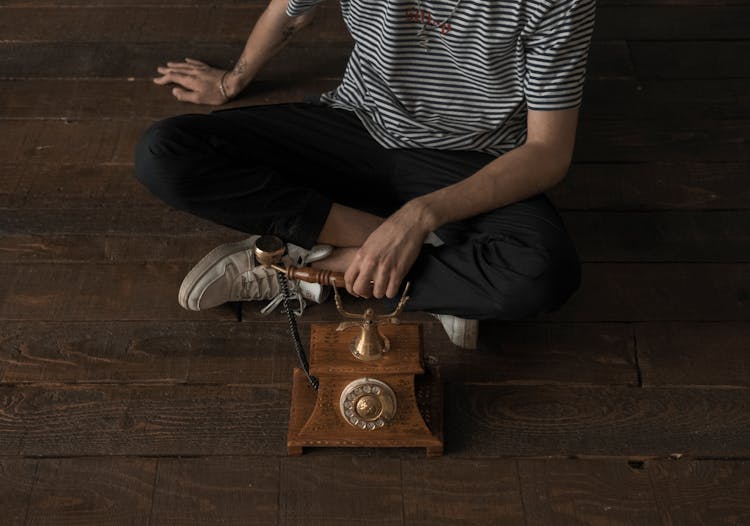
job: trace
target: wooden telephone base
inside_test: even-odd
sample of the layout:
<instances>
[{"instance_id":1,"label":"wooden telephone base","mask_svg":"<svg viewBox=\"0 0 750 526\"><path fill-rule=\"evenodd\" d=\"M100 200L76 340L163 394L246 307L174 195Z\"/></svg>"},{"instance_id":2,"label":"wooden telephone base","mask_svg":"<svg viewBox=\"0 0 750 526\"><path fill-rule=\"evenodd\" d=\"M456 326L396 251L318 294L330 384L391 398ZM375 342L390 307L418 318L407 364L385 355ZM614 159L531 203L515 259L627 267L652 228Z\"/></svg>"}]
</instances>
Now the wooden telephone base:
<instances>
[{"instance_id":1,"label":"wooden telephone base","mask_svg":"<svg viewBox=\"0 0 750 526\"><path fill-rule=\"evenodd\" d=\"M442 386L436 371L426 372L422 364L421 325L403 323L382 325L382 333L391 341L391 350L375 361L360 361L350 353L350 344L357 334L356 330L336 331L337 324L313 324L311 332L310 359L310 373L319 379L319 391L312 390L301 369L295 369L294 373L287 445L289 455L301 455L304 447L425 447L427 456L440 456L443 452L442 419ZM361 429L349 423L339 409L341 393L350 382L360 378L376 379L387 384L396 396L397 405L394 417L382 427L374 429Z\"/></svg>"}]
</instances>

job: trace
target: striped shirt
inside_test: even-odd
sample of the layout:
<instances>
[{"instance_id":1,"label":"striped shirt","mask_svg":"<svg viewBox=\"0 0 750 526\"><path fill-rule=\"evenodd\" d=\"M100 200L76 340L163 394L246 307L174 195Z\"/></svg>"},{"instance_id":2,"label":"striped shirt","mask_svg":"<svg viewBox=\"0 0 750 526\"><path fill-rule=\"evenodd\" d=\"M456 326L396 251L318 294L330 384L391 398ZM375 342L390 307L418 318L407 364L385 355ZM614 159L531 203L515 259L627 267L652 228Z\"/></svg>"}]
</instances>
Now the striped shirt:
<instances>
[{"instance_id":1,"label":"striped shirt","mask_svg":"<svg viewBox=\"0 0 750 526\"><path fill-rule=\"evenodd\" d=\"M594 21L595 0L457 0L399 0L340 0L344 21L355 43L342 80L338 87L321 95L321 102L332 107L354 111L373 138L386 148L430 148L448 150L471 150L500 155L526 142L526 110L559 110L579 107L581 103L586 63ZM323 0L288 0L287 16L298 16ZM418 33L423 26L429 39L425 50Z\"/></svg>"}]
</instances>

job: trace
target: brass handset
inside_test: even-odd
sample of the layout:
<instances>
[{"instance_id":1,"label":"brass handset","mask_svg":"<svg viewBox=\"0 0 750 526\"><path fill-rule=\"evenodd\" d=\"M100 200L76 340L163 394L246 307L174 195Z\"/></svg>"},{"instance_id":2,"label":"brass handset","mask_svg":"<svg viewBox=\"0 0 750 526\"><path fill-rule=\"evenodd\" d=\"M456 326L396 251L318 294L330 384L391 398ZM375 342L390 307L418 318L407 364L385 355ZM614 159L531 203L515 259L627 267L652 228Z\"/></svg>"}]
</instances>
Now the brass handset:
<instances>
[{"instance_id":1,"label":"brass handset","mask_svg":"<svg viewBox=\"0 0 750 526\"><path fill-rule=\"evenodd\" d=\"M342 286L344 283L344 273L331 271L326 269L318 269L310 267L306 267L284 266L280 264L286 249L284 242L278 237L270 235L264 235L257 239L254 253L257 260L260 264L274 269L286 275L287 279L294 279L304 281L310 283L317 283L323 285Z\"/></svg>"}]
</instances>

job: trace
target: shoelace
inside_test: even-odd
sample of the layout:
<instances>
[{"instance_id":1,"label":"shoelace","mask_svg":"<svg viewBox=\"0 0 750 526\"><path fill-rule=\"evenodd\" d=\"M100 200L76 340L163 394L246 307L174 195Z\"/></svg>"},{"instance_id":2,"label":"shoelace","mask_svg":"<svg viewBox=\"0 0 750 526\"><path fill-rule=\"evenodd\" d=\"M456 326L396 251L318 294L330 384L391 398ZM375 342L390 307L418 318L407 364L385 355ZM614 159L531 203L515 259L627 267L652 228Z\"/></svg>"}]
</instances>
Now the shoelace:
<instances>
[{"instance_id":1,"label":"shoelace","mask_svg":"<svg viewBox=\"0 0 750 526\"><path fill-rule=\"evenodd\" d=\"M278 278L274 270L259 269L259 271L254 271L255 279L248 279L244 274L241 278L241 296L244 298L254 298L266 296L269 294L275 294L268 303L260 311L261 315L267 315L274 311L283 301L284 296L278 284ZM297 300L298 308L293 311L297 316L301 316L306 306L306 302L297 286L296 280L289 280L291 301Z\"/></svg>"},{"instance_id":2,"label":"shoelace","mask_svg":"<svg viewBox=\"0 0 750 526\"><path fill-rule=\"evenodd\" d=\"M266 306L261 309L260 313L263 315L268 315L278 307L283 301L283 292L279 292ZM293 311L296 316L301 316L306 306L306 302L299 290L290 290L291 300L297 300L299 307Z\"/></svg>"}]
</instances>

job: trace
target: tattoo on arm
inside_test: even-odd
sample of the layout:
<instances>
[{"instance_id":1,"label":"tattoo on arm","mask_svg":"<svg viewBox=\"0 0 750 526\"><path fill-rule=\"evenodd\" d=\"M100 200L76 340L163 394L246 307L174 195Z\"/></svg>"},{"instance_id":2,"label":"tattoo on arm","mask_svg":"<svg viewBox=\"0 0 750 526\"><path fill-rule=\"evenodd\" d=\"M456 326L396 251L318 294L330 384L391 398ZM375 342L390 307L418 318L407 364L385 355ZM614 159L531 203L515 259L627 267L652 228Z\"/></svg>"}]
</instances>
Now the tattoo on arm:
<instances>
[{"instance_id":1,"label":"tattoo on arm","mask_svg":"<svg viewBox=\"0 0 750 526\"><path fill-rule=\"evenodd\" d=\"M231 73L232 75L240 77L246 70L247 68L247 63L241 57L235 65Z\"/></svg>"},{"instance_id":2,"label":"tattoo on arm","mask_svg":"<svg viewBox=\"0 0 750 526\"><path fill-rule=\"evenodd\" d=\"M282 42L284 42L291 38L295 31L293 27L290 26L285 29L282 34Z\"/></svg>"}]
</instances>

